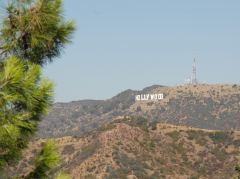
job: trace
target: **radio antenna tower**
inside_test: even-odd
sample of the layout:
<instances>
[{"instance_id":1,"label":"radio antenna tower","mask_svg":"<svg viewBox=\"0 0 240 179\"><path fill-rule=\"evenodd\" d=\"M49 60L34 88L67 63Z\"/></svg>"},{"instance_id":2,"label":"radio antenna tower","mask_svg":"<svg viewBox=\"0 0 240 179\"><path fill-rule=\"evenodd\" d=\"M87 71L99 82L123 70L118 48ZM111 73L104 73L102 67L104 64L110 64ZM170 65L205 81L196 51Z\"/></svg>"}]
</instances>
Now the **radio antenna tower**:
<instances>
[{"instance_id":1,"label":"radio antenna tower","mask_svg":"<svg viewBox=\"0 0 240 179\"><path fill-rule=\"evenodd\" d=\"M198 84L197 75L197 71L196 62L195 58L194 58L192 70L191 84L195 85Z\"/></svg>"}]
</instances>

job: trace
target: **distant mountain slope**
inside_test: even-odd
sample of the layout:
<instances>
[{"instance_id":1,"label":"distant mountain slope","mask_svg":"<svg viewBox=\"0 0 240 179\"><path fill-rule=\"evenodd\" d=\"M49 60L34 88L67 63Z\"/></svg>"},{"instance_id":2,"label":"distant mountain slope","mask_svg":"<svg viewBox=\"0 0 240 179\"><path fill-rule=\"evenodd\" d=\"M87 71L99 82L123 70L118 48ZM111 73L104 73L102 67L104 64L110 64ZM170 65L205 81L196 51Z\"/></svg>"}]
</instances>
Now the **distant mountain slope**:
<instances>
[{"instance_id":1,"label":"distant mountain slope","mask_svg":"<svg viewBox=\"0 0 240 179\"><path fill-rule=\"evenodd\" d=\"M67 103L56 103L53 107L49 115L41 122L38 137L57 137L69 135L78 136L96 129L110 122L114 119L120 116L142 116L146 118L150 121L155 121L166 122L172 124L183 125L206 129L226 130L235 129L235 130L240 129L240 87L236 85L200 85L194 86L190 85L173 87L167 87L155 85L139 91L127 90L108 100L86 100ZM135 95L145 93L164 93L164 99L160 101L143 101L145 102L135 101Z\"/></svg>"},{"instance_id":2,"label":"distant mountain slope","mask_svg":"<svg viewBox=\"0 0 240 179\"><path fill-rule=\"evenodd\" d=\"M56 139L63 161L62 165L59 168L70 174L73 179L93 179L97 178L110 179L136 178L147 179L159 179L163 178L170 179L211 179L230 179L235 173L234 169L239 161L240 151L240 132L231 132L203 130L192 128L158 123L149 123L147 119L141 118L125 118L117 120L88 135L81 137L65 137ZM8 173L15 174L28 174L34 155L39 151L41 143L45 140L41 139L30 144L28 149L24 153L25 158L17 166L10 169Z\"/></svg>"}]
</instances>

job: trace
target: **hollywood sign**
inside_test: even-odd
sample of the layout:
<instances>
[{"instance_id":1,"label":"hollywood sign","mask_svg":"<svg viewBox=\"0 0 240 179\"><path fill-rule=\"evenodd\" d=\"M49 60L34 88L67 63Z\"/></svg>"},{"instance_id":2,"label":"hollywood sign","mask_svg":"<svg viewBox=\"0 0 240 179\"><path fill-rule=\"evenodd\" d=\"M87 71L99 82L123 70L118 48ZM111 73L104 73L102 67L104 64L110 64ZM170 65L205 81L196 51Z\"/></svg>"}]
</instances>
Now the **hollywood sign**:
<instances>
[{"instance_id":1,"label":"hollywood sign","mask_svg":"<svg viewBox=\"0 0 240 179\"><path fill-rule=\"evenodd\" d=\"M163 94L139 94L141 95L136 95L135 98L136 101L151 101L162 100L164 98Z\"/></svg>"}]
</instances>

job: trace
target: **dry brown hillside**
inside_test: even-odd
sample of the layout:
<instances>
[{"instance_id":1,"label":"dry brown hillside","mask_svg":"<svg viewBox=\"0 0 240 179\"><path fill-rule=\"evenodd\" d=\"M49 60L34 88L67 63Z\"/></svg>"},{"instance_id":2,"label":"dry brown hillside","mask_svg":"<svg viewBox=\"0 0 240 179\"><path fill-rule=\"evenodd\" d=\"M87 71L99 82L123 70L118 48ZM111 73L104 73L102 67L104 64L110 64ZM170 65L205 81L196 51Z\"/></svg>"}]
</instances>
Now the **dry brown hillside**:
<instances>
[{"instance_id":1,"label":"dry brown hillside","mask_svg":"<svg viewBox=\"0 0 240 179\"><path fill-rule=\"evenodd\" d=\"M103 126L110 122L115 118L121 116L142 116L146 118L150 121L165 122L176 125L184 125L199 128L217 130L240 130L240 86L236 85L212 85L203 84L199 85L188 85L172 87L168 87L156 85L146 88L140 91L127 90L108 100L85 100L66 103L56 103L47 117L41 122L38 135L40 137L60 137L68 135L69 136L80 136ZM148 94L151 93L164 93L164 99L159 101L153 101L143 102L135 101L135 95L140 94Z\"/></svg>"},{"instance_id":2,"label":"dry brown hillside","mask_svg":"<svg viewBox=\"0 0 240 179\"><path fill-rule=\"evenodd\" d=\"M117 119L113 122L90 134L80 137L70 137L56 138L63 161L61 166L59 167L71 175L75 179L92 179L96 178L111 179L137 178L142 179L159 179L163 178L170 179L206 179L229 179L235 174L234 167L239 162L240 152L240 132L236 131L215 131L158 123L150 123L146 118L134 118L126 117L122 119ZM27 174L31 165L33 156L37 153L41 144L45 140L41 139L31 143L24 154L25 158L20 162L18 166L9 170L12 175L22 173Z\"/></svg>"}]
</instances>

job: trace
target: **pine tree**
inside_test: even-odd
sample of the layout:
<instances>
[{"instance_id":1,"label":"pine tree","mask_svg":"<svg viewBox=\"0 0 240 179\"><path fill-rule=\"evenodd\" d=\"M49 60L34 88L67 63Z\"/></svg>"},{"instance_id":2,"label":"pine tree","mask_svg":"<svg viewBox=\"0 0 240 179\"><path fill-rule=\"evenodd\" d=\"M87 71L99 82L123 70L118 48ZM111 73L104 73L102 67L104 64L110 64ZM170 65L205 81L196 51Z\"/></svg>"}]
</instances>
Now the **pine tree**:
<instances>
[{"instance_id":1,"label":"pine tree","mask_svg":"<svg viewBox=\"0 0 240 179\"><path fill-rule=\"evenodd\" d=\"M56 168L59 164L60 162L60 158L59 154L57 150L57 147L54 141L53 140L49 140L44 143L41 151L38 155L35 160L35 169L29 174L25 177L23 178L28 179L46 179L50 178L61 179L69 179L71 178L67 175L62 171L61 171L57 173L51 171Z\"/></svg>"},{"instance_id":2,"label":"pine tree","mask_svg":"<svg viewBox=\"0 0 240 179\"><path fill-rule=\"evenodd\" d=\"M59 56L65 45L70 42L71 36L74 30L74 23L71 21L65 21L62 14L62 0L13 0L9 4L7 8L7 15L3 21L3 26L0 31L0 46L2 58L6 56L13 55L20 58L24 60L28 60L37 64L42 65L52 61L55 57Z\"/></svg>"},{"instance_id":3,"label":"pine tree","mask_svg":"<svg viewBox=\"0 0 240 179\"><path fill-rule=\"evenodd\" d=\"M57 148L55 144L52 140L50 140L45 143L44 144L42 149L40 153L37 157L35 161L35 169L25 178L28 179L33 179L37 178L41 179L50 178L50 176L49 171L58 165L59 163L60 158L58 152L57 153Z\"/></svg>"},{"instance_id":4,"label":"pine tree","mask_svg":"<svg viewBox=\"0 0 240 179\"><path fill-rule=\"evenodd\" d=\"M0 69L0 167L4 166L4 164L14 161L20 157L21 149L25 148L28 142L29 138L33 135L36 130L37 123L40 119L41 115L46 113L49 107L52 103L53 84L49 80L41 78L41 66L33 64L29 62L24 62L20 60L15 57L11 57L3 62Z\"/></svg>"},{"instance_id":5,"label":"pine tree","mask_svg":"<svg viewBox=\"0 0 240 179\"><path fill-rule=\"evenodd\" d=\"M19 159L21 152L27 145L29 140L34 134L37 128L37 125L42 115L46 114L49 107L52 103L53 86L51 82L41 76L41 66L53 60L54 58L59 56L65 45L69 43L74 29L74 23L71 21L65 21L62 14L62 0L12 0L6 8L6 16L1 24L0 31L0 169L13 162ZM41 154L36 161L36 167L32 174L37 171L43 171L43 176L57 164L56 148L52 144L46 143L43 148ZM68 178L61 171L55 178ZM49 160L56 160L56 161L49 165Z\"/></svg>"}]
</instances>

